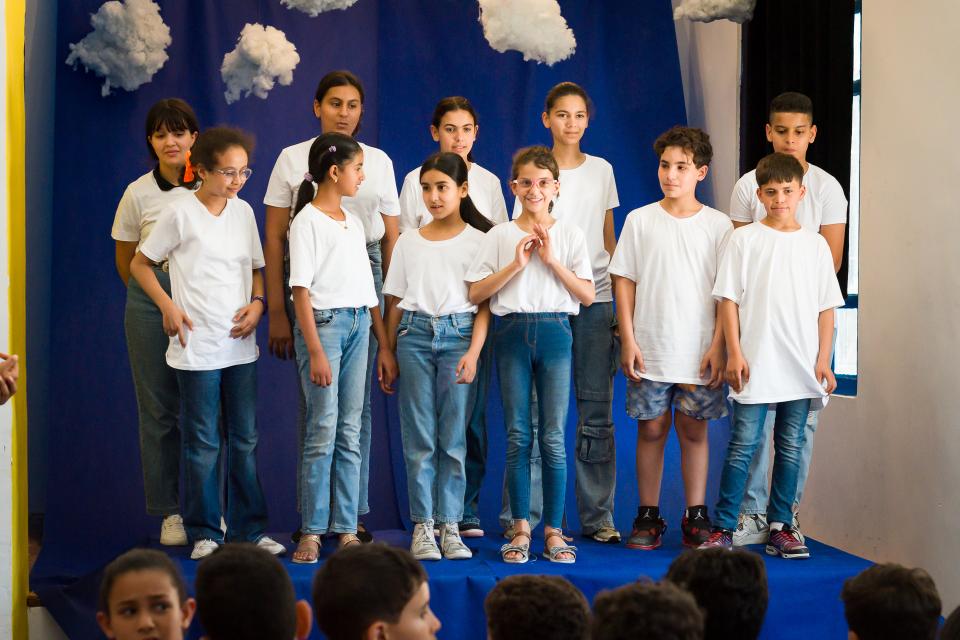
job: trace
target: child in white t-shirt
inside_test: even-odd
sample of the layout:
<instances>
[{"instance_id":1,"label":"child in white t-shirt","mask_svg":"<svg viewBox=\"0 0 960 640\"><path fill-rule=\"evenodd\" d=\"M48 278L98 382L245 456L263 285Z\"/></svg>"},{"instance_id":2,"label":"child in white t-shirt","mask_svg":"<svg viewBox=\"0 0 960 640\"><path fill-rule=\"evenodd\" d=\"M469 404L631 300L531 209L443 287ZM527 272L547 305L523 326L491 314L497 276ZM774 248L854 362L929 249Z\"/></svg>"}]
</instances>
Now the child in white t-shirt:
<instances>
[{"instance_id":1,"label":"child in white t-shirt","mask_svg":"<svg viewBox=\"0 0 960 640\"><path fill-rule=\"evenodd\" d=\"M702 547L731 546L750 467L758 448L769 404L777 403L774 431L775 454L768 514L770 530L766 553L787 558L809 558L809 551L792 526L792 509L796 493L808 410L822 408L837 385L830 364L834 308L843 304L826 239L800 225L795 216L797 206L805 194L802 165L792 156L776 153L762 159L757 168L758 196L766 209L766 218L733 232L722 260L713 293L720 303L720 314L727 351L725 374L733 404L731 435L722 475L712 534Z\"/></svg>"},{"instance_id":2,"label":"child in white t-shirt","mask_svg":"<svg viewBox=\"0 0 960 640\"><path fill-rule=\"evenodd\" d=\"M388 316L388 336L394 337L399 369L399 412L406 467L411 519L415 524L410 550L417 559L466 559L473 555L461 540L458 523L463 519L465 486L466 424L471 393L470 387L478 373L480 353L485 343L490 317L488 303L473 304L464 277L492 223L477 210L468 194L468 171L464 160L454 152L443 152L430 156L420 168L421 200L429 210L431 222L423 227L410 229L401 234L383 292L393 297ZM434 539L434 521L440 528L440 548Z\"/></svg>"},{"instance_id":3,"label":"child in white t-shirt","mask_svg":"<svg viewBox=\"0 0 960 640\"><path fill-rule=\"evenodd\" d=\"M349 136L341 133L324 133L312 143L308 157L308 172L303 176L290 229L290 286L296 311L295 344L302 388L306 397L305 436L299 462L301 534L293 560L297 563L317 563L322 533L338 533L341 547L360 542L357 534L361 487L361 426L370 328L380 344L378 377L383 391L388 393L397 368L386 336L365 248L363 225L343 204L344 197L355 196L364 178L362 147Z\"/></svg>"},{"instance_id":4,"label":"child in white t-shirt","mask_svg":"<svg viewBox=\"0 0 960 640\"><path fill-rule=\"evenodd\" d=\"M658 177L665 198L628 214L609 272L619 277L615 282L621 339L621 366L627 378L627 415L638 420L637 473L640 506L627 547L648 550L658 548L667 526L658 509L665 445L672 421L675 426L680 446L687 507L680 522L684 546L695 547L706 541L711 527L705 500L709 452L707 421L725 416L728 412L722 387L723 343L712 292L723 246L733 229L728 216L697 201L696 185L705 178L713 152L708 135L701 130L677 126L660 135L652 146L659 159Z\"/></svg>"},{"instance_id":5,"label":"child in white t-shirt","mask_svg":"<svg viewBox=\"0 0 960 640\"><path fill-rule=\"evenodd\" d=\"M530 394L535 384L538 392L539 429L537 435L542 459L545 535L544 556L553 562L572 563L576 557L576 547L567 546L560 529L563 517L566 477L564 434L569 394L572 339L569 316L594 301L593 275L582 231L574 226L554 219L549 212L558 189L559 167L547 147L537 146L520 150L514 158L511 187L522 204L522 212L515 220L495 226L484 239L481 249L465 277L470 285L470 300L477 304L489 299L491 312L499 318L494 338L507 433L507 471L514 537L501 548L502 559L509 563L525 563L529 558L530 461L533 433L531 418Z\"/></svg>"},{"instance_id":6,"label":"child in white t-shirt","mask_svg":"<svg viewBox=\"0 0 960 640\"><path fill-rule=\"evenodd\" d=\"M224 514L220 499L219 464L223 444L219 424L221 416L229 450L224 453L227 480L226 541L254 542L274 554L285 553L285 548L264 535L268 514L256 467L256 361L259 356L254 332L265 307L261 270L264 262L254 214L248 204L236 197L252 172L248 167L252 142L245 133L230 128L212 128L200 135L192 150L192 159L202 183L194 195L178 199L166 209L132 261L131 273L163 313L163 329L170 337L166 361L177 373L182 407L180 417L183 439L184 485L183 515L186 533L194 545L190 558L199 559L211 554L225 539L219 525ZM152 266L168 258L172 298L163 289Z\"/></svg>"}]
</instances>

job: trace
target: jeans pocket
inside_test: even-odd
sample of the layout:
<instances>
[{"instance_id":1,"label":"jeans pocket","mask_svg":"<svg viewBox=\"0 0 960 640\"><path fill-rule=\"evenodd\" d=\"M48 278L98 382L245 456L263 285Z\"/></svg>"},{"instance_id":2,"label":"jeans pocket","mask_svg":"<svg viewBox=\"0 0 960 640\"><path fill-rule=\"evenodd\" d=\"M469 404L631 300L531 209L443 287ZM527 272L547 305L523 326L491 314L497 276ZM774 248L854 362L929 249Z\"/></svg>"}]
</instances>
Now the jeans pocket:
<instances>
[{"instance_id":1,"label":"jeans pocket","mask_svg":"<svg viewBox=\"0 0 960 640\"><path fill-rule=\"evenodd\" d=\"M573 335L572 328L570 322L569 317L565 317L557 320L557 321L561 327L568 337L572 339Z\"/></svg>"},{"instance_id":2,"label":"jeans pocket","mask_svg":"<svg viewBox=\"0 0 960 640\"><path fill-rule=\"evenodd\" d=\"M593 464L600 463L607 463L613 460L615 445L613 425L600 427L587 425L583 425L577 434L576 450L578 458L584 462Z\"/></svg>"},{"instance_id":3,"label":"jeans pocket","mask_svg":"<svg viewBox=\"0 0 960 640\"><path fill-rule=\"evenodd\" d=\"M397 328L397 338L403 337L408 333L410 329L410 325L409 321L405 320L401 320Z\"/></svg>"},{"instance_id":4,"label":"jeans pocket","mask_svg":"<svg viewBox=\"0 0 960 640\"><path fill-rule=\"evenodd\" d=\"M317 328L322 327L327 325L331 323L333 319L333 314L332 310L318 310L314 309L314 318Z\"/></svg>"},{"instance_id":5,"label":"jeans pocket","mask_svg":"<svg viewBox=\"0 0 960 640\"><path fill-rule=\"evenodd\" d=\"M472 340L473 327L473 323L471 321L470 323L462 324L454 326L454 333L460 338L469 342Z\"/></svg>"}]
</instances>

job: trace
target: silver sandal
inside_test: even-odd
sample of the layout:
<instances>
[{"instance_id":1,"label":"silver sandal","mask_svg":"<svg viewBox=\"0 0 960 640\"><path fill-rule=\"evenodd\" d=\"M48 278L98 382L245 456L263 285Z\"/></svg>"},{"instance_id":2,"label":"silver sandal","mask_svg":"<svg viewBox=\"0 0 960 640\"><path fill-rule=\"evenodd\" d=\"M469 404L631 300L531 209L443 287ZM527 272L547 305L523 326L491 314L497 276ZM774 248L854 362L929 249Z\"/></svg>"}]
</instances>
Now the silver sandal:
<instances>
[{"instance_id":1,"label":"silver sandal","mask_svg":"<svg viewBox=\"0 0 960 640\"><path fill-rule=\"evenodd\" d=\"M545 549L542 555L551 562L566 564L571 564L575 563L577 554L577 547L570 545L564 545L546 546L546 541L554 537L558 537L566 541L561 529L554 529L551 533L545 536ZM573 557L561 558L560 555L566 553Z\"/></svg>"},{"instance_id":2,"label":"silver sandal","mask_svg":"<svg viewBox=\"0 0 960 640\"><path fill-rule=\"evenodd\" d=\"M502 559L505 563L514 564L523 564L529 562L529 553L531 537L531 533L516 529L514 537L525 537L528 542L517 545L507 543L501 546L500 552ZM508 558L507 554L512 552L520 554L520 558Z\"/></svg>"}]
</instances>

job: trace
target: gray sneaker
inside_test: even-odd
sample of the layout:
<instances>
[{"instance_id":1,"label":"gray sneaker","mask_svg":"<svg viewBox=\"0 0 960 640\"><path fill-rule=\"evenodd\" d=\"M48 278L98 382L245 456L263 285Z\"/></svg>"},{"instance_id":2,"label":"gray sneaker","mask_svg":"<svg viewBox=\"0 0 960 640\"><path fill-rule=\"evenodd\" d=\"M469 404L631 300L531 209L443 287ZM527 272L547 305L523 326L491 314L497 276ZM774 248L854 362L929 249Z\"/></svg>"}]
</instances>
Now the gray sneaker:
<instances>
[{"instance_id":1,"label":"gray sneaker","mask_svg":"<svg viewBox=\"0 0 960 640\"><path fill-rule=\"evenodd\" d=\"M472 558L472 551L462 542L457 523L446 523L441 525L440 542L443 557L452 560L459 560Z\"/></svg>"},{"instance_id":2,"label":"gray sneaker","mask_svg":"<svg viewBox=\"0 0 960 640\"><path fill-rule=\"evenodd\" d=\"M791 528L795 537L798 538L801 544L805 544L805 538L800 528L799 517L799 512L794 512L793 515L792 525Z\"/></svg>"},{"instance_id":3,"label":"gray sneaker","mask_svg":"<svg viewBox=\"0 0 960 640\"><path fill-rule=\"evenodd\" d=\"M441 560L441 553L434 536L434 525L432 520L428 520L424 522L416 524L413 533L410 550L413 556L419 560Z\"/></svg>"},{"instance_id":4,"label":"gray sneaker","mask_svg":"<svg viewBox=\"0 0 960 640\"><path fill-rule=\"evenodd\" d=\"M733 534L733 546L742 546L756 544L766 544L769 539L769 527L766 514L740 514L737 527Z\"/></svg>"}]
</instances>

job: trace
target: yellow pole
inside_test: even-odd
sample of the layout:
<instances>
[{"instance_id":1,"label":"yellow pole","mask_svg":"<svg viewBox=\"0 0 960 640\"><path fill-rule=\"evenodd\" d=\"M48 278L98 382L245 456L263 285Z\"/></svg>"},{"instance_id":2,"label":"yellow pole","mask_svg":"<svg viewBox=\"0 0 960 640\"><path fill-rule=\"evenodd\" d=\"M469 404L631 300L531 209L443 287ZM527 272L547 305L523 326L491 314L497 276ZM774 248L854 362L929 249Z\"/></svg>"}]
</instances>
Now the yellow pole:
<instances>
[{"instance_id":1,"label":"yellow pole","mask_svg":"<svg viewBox=\"0 0 960 640\"><path fill-rule=\"evenodd\" d=\"M9 266L10 279L9 302L11 334L11 350L20 356L20 376L17 393L13 399L12 502L12 585L13 639L24 640L28 637L26 599L29 587L29 577L27 532L28 510L27 473L27 424L26 373L27 365L25 331L26 318L25 301L25 175L24 171L25 145L25 112L24 89L25 58L24 49L25 19L25 0L5 0L5 15L7 76L6 89L7 111L6 131L7 147L7 170Z\"/></svg>"}]
</instances>

